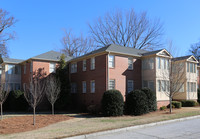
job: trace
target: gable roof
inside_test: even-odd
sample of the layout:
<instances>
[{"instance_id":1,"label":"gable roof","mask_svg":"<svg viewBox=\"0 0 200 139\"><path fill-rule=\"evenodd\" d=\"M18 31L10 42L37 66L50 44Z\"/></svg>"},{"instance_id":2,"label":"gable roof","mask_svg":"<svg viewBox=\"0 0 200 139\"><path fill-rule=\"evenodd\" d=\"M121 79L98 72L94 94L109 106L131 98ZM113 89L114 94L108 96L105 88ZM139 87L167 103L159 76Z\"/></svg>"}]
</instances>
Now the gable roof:
<instances>
[{"instance_id":1,"label":"gable roof","mask_svg":"<svg viewBox=\"0 0 200 139\"><path fill-rule=\"evenodd\" d=\"M192 58L197 62L195 63L199 63L193 55L186 55L188 56L177 57L172 59L172 61L186 60L190 59L188 58Z\"/></svg>"},{"instance_id":2,"label":"gable roof","mask_svg":"<svg viewBox=\"0 0 200 139\"><path fill-rule=\"evenodd\" d=\"M55 61L59 61L60 60L60 56L63 54L55 51L49 51L45 53L42 53L42 54L29 58L32 59L40 60ZM73 58L69 56L66 56L65 61L68 61Z\"/></svg>"},{"instance_id":3,"label":"gable roof","mask_svg":"<svg viewBox=\"0 0 200 139\"><path fill-rule=\"evenodd\" d=\"M86 54L73 59L72 60L78 59L83 57L99 53L104 52L109 52L123 54L132 56L141 57L142 55L143 54L148 52L150 52L145 50L139 49L128 47L126 47L114 44L109 44L111 45L108 45L104 47L98 49Z\"/></svg>"},{"instance_id":4,"label":"gable roof","mask_svg":"<svg viewBox=\"0 0 200 139\"><path fill-rule=\"evenodd\" d=\"M178 57L174 58L172 58L172 62L173 61L185 60L191 57L191 55L187 55L187 56Z\"/></svg>"},{"instance_id":5,"label":"gable roof","mask_svg":"<svg viewBox=\"0 0 200 139\"><path fill-rule=\"evenodd\" d=\"M3 63L7 63L16 64L20 63L25 60L19 59L7 58L3 57L3 59L2 57Z\"/></svg>"},{"instance_id":6,"label":"gable roof","mask_svg":"<svg viewBox=\"0 0 200 139\"><path fill-rule=\"evenodd\" d=\"M161 49L159 50L154 51L143 53L142 55L144 56L156 54L159 52L160 52L165 49Z\"/></svg>"}]
</instances>

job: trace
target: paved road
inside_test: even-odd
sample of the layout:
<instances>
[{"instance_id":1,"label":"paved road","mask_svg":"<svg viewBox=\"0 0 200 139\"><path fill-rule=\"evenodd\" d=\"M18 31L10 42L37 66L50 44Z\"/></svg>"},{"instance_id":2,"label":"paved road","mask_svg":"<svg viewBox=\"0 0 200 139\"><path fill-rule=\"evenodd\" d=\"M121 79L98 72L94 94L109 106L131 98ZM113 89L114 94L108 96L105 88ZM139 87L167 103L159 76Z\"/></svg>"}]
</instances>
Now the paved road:
<instances>
[{"instance_id":1,"label":"paved road","mask_svg":"<svg viewBox=\"0 0 200 139\"><path fill-rule=\"evenodd\" d=\"M128 131L121 132L110 134L99 136L94 137L88 139L163 139L167 138L174 139L200 139L200 118L197 119L187 120L179 122L170 123L170 124L161 125L150 127L139 129L132 130Z\"/></svg>"}]
</instances>

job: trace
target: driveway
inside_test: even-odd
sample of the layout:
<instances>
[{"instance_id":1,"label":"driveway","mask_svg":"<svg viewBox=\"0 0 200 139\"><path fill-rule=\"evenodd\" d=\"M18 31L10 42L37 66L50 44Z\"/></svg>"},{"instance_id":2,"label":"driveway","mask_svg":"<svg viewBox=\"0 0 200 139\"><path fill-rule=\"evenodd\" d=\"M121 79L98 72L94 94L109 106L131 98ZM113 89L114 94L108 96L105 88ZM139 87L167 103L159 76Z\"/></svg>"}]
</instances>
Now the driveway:
<instances>
[{"instance_id":1,"label":"driveway","mask_svg":"<svg viewBox=\"0 0 200 139\"><path fill-rule=\"evenodd\" d=\"M159 139L157 138L163 139L167 138L186 139L194 139L200 138L200 118L196 118L198 119L193 119L184 121L171 123L169 124L161 125L150 127L139 129L132 130L128 131L121 132L110 134L99 136L93 137L88 139L134 139L132 138L137 139Z\"/></svg>"}]
</instances>

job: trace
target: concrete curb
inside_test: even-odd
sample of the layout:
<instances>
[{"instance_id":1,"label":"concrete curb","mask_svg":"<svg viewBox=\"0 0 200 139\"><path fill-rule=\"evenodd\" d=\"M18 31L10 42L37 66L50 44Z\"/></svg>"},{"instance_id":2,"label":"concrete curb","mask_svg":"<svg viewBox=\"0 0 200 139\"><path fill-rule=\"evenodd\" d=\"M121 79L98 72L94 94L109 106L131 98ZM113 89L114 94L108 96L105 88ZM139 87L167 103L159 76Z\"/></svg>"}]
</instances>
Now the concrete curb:
<instances>
[{"instance_id":1,"label":"concrete curb","mask_svg":"<svg viewBox=\"0 0 200 139\"><path fill-rule=\"evenodd\" d=\"M64 138L65 139L86 139L92 137L103 135L113 133L125 131L129 131L131 130L143 128L147 127L151 127L153 126L166 124L180 121L188 120L198 118L200 118L200 115L196 116L187 117L178 119L164 121L158 122L147 124L134 126L122 128L116 129L105 131L99 132L88 134L81 135L72 137Z\"/></svg>"}]
</instances>

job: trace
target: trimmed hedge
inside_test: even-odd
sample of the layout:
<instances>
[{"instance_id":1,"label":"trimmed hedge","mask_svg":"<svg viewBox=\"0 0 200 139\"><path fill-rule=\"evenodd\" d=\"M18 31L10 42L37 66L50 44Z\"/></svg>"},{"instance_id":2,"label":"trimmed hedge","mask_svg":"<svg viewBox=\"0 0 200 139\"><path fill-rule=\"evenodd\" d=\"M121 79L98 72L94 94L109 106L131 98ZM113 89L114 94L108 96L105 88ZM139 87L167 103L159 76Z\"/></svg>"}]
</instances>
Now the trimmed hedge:
<instances>
[{"instance_id":1,"label":"trimmed hedge","mask_svg":"<svg viewBox=\"0 0 200 139\"><path fill-rule=\"evenodd\" d=\"M172 101L172 108L181 108L182 107L182 103L178 101ZM169 105L168 103L167 108L170 108L170 104Z\"/></svg>"},{"instance_id":2,"label":"trimmed hedge","mask_svg":"<svg viewBox=\"0 0 200 139\"><path fill-rule=\"evenodd\" d=\"M168 108L166 106L162 106L161 108L160 106L160 110L164 110Z\"/></svg>"},{"instance_id":3,"label":"trimmed hedge","mask_svg":"<svg viewBox=\"0 0 200 139\"><path fill-rule=\"evenodd\" d=\"M181 103L182 103L182 107L192 107L196 106L197 102L193 100L182 100Z\"/></svg>"},{"instance_id":4,"label":"trimmed hedge","mask_svg":"<svg viewBox=\"0 0 200 139\"><path fill-rule=\"evenodd\" d=\"M126 104L126 106L125 106L126 112L127 114L136 115L141 115L149 112L149 110L147 102L147 97L145 93L143 91L139 90L137 90L130 92L127 96L125 105Z\"/></svg>"},{"instance_id":5,"label":"trimmed hedge","mask_svg":"<svg viewBox=\"0 0 200 139\"><path fill-rule=\"evenodd\" d=\"M149 108L149 112L156 111L157 109L157 105L156 96L154 92L150 89L145 87L146 88L141 89L141 91L142 91L146 94L147 98L147 104Z\"/></svg>"},{"instance_id":6,"label":"trimmed hedge","mask_svg":"<svg viewBox=\"0 0 200 139\"><path fill-rule=\"evenodd\" d=\"M102 111L105 116L119 116L123 115L124 107L124 102L123 97L120 91L116 90L109 90L105 92L104 91L103 97L101 102L102 104Z\"/></svg>"}]
</instances>

